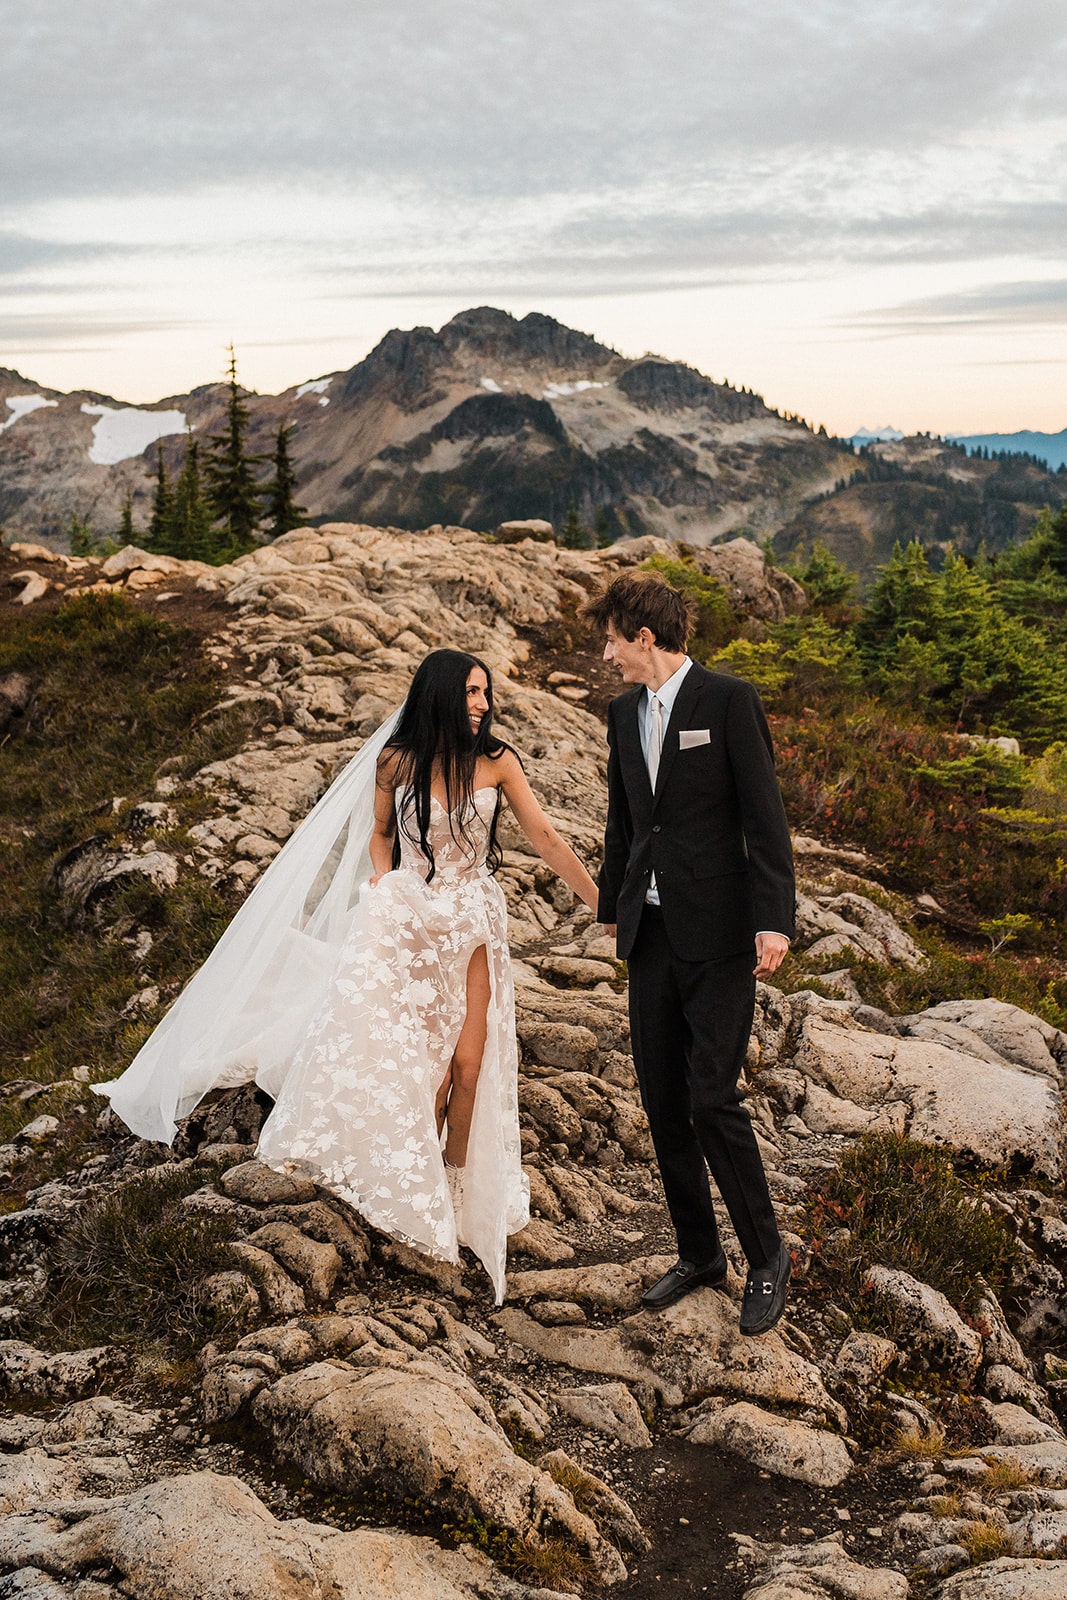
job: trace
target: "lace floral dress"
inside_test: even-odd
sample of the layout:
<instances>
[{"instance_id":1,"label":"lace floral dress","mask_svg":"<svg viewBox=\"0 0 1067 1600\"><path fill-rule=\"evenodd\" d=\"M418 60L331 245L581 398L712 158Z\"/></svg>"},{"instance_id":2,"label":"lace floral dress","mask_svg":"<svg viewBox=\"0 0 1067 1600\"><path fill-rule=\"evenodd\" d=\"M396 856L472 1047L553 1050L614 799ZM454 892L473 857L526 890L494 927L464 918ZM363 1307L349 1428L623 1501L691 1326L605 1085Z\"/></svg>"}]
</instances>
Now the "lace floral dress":
<instances>
[{"instance_id":1,"label":"lace floral dress","mask_svg":"<svg viewBox=\"0 0 1067 1600\"><path fill-rule=\"evenodd\" d=\"M258 1156L273 1167L307 1171L381 1230L434 1257L456 1263L461 1242L477 1253L492 1281L498 1304L504 1297L507 1236L523 1227L529 1218L529 1190L521 1168L517 1097L517 1050L504 895L485 864L497 789L476 789L465 830L477 848L465 844L441 803L433 798L429 832L437 869L430 883L422 853L400 830L401 864L362 892L328 992L287 1072L260 1139ZM470 1134L459 1232L447 1184L433 1106L465 1020L467 968L477 947L486 946L490 981L487 1033Z\"/></svg>"}]
</instances>

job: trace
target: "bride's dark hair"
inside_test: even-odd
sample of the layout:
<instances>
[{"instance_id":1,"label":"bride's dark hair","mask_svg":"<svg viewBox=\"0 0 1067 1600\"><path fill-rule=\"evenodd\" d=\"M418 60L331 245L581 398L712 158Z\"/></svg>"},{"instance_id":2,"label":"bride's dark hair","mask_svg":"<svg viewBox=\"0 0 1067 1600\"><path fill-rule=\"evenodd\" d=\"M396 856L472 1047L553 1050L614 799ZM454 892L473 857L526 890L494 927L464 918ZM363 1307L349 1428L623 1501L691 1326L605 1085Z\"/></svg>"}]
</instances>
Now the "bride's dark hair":
<instances>
[{"instance_id":1,"label":"bride's dark hair","mask_svg":"<svg viewBox=\"0 0 1067 1600\"><path fill-rule=\"evenodd\" d=\"M435 863L429 836L432 782L437 771L443 776L451 836L475 853L478 846L467 831L473 805L475 771L479 756L497 759L509 746L492 733L493 694L491 673L482 659L454 649L439 649L424 658L415 673L397 725L381 760L390 761L395 788L405 791L399 810L399 827L411 842L416 843L431 865L427 882L434 877ZM487 709L476 735L472 732L467 704L467 680L475 667L485 672ZM490 826L487 863L495 871L503 858L496 839L499 795ZM394 841L393 866L399 865L399 837Z\"/></svg>"}]
</instances>

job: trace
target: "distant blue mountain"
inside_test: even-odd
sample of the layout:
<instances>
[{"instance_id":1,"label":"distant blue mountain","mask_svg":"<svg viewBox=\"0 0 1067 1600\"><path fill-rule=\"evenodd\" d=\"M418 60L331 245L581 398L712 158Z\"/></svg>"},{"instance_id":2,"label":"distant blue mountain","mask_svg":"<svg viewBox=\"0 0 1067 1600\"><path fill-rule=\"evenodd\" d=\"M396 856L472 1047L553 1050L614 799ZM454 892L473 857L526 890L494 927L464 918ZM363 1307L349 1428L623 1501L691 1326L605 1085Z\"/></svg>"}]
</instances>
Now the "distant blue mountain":
<instances>
[{"instance_id":1,"label":"distant blue mountain","mask_svg":"<svg viewBox=\"0 0 1067 1600\"><path fill-rule=\"evenodd\" d=\"M872 429L863 427L851 436L851 442L854 446L859 447L877 441L897 441L902 439L906 436L902 431L894 427L887 425L883 427Z\"/></svg>"},{"instance_id":2,"label":"distant blue mountain","mask_svg":"<svg viewBox=\"0 0 1067 1600\"><path fill-rule=\"evenodd\" d=\"M1005 434L961 435L948 433L941 436L947 441L963 444L971 452L982 446L991 452L1004 451L1029 454L1047 462L1052 472L1067 464L1067 428L1055 434L1026 430ZM906 436L901 430L888 425L881 428L871 429L864 426L851 436L851 443L858 448L876 441L898 441Z\"/></svg>"},{"instance_id":3,"label":"distant blue mountain","mask_svg":"<svg viewBox=\"0 0 1067 1600\"><path fill-rule=\"evenodd\" d=\"M963 444L971 451L980 446L992 451L1007 451L1030 454L1046 461L1053 472L1067 464L1067 427L1056 434L1024 430L1008 434L963 435L945 434L944 438Z\"/></svg>"}]
</instances>

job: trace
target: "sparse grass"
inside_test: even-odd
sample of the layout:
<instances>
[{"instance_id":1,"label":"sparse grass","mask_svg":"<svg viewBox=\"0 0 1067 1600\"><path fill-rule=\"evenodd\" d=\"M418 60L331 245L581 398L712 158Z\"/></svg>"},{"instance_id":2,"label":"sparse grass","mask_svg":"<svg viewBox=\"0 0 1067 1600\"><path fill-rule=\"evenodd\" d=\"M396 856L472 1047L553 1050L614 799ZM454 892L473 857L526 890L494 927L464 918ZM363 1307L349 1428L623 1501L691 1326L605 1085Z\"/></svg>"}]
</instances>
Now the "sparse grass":
<instances>
[{"instance_id":1,"label":"sparse grass","mask_svg":"<svg viewBox=\"0 0 1067 1600\"><path fill-rule=\"evenodd\" d=\"M957 1307L965 1312L977 1301L983 1280L999 1293L1018 1251L1005 1220L986 1205L981 1181L966 1182L956 1174L950 1155L939 1148L892 1134L866 1135L846 1153L838 1167L819 1179L811 1195L805 1226L813 1249L813 1275L827 1284L836 1299L870 1325L879 1323L878 1303L863 1293L863 1274L871 1262L905 1271L942 1292ZM837 1229L844 1232L829 1242L827 1236Z\"/></svg>"},{"instance_id":2,"label":"sparse grass","mask_svg":"<svg viewBox=\"0 0 1067 1600\"><path fill-rule=\"evenodd\" d=\"M218 938L234 907L197 875L188 874L163 898L147 886L124 890L109 901L106 927L82 926L65 919L47 874L57 856L94 832L107 836L119 829L132 801L152 795L154 775L164 758L233 753L246 735L245 724L230 720L195 733L195 721L218 697L222 686L215 667L204 661L195 635L137 608L119 595L84 595L45 615L8 618L0 645L0 670L24 673L33 687L30 708L4 741L0 773L0 1043L6 1078L27 1077L46 1084L69 1079L74 1067L86 1065L94 1082L125 1067L147 1032L147 1022L120 1015L131 993L152 983L162 986L164 1005ZM93 1118L68 1115L50 1147L0 1187L0 1197L10 1197L76 1158ZM70 1104L50 1096L35 1100L27 1115L19 1105L0 1104L0 1139L43 1110L58 1115ZM138 963L132 951L132 933L146 926L156 940L147 962Z\"/></svg>"},{"instance_id":3,"label":"sparse grass","mask_svg":"<svg viewBox=\"0 0 1067 1600\"><path fill-rule=\"evenodd\" d=\"M596 1574L592 1563L564 1539L552 1535L539 1542L519 1538L508 1529L496 1527L470 1515L461 1515L443 1525L442 1531L457 1543L468 1543L485 1552L506 1573L520 1582L560 1592L580 1594L596 1583Z\"/></svg>"},{"instance_id":4,"label":"sparse grass","mask_svg":"<svg viewBox=\"0 0 1067 1600\"><path fill-rule=\"evenodd\" d=\"M976 1486L983 1495L992 1497L1028 1486L1033 1480L1033 1474L1018 1463L1005 1459L996 1459L988 1464L986 1472Z\"/></svg>"},{"instance_id":5,"label":"sparse grass","mask_svg":"<svg viewBox=\"0 0 1067 1600\"><path fill-rule=\"evenodd\" d=\"M591 1563L566 1542L558 1538L548 1538L538 1545L528 1540L517 1541L513 1546L506 1564L506 1571L521 1583L558 1592L580 1594L597 1580Z\"/></svg>"},{"instance_id":6,"label":"sparse grass","mask_svg":"<svg viewBox=\"0 0 1067 1600\"><path fill-rule=\"evenodd\" d=\"M939 1429L929 1432L925 1432L916 1426L900 1429L893 1437L892 1448L902 1460L925 1461L941 1457L946 1451L946 1439L944 1433Z\"/></svg>"},{"instance_id":7,"label":"sparse grass","mask_svg":"<svg viewBox=\"0 0 1067 1600\"><path fill-rule=\"evenodd\" d=\"M1013 1547L1010 1535L993 1522L982 1519L971 1522L958 1533L958 1541L967 1552L973 1565L984 1563L1012 1553Z\"/></svg>"},{"instance_id":8,"label":"sparse grass","mask_svg":"<svg viewBox=\"0 0 1067 1600\"><path fill-rule=\"evenodd\" d=\"M868 961L858 961L849 969L864 1001L893 1013L914 1013L947 1000L997 998L1040 1016L1057 1028L1067 1026L1067 980L1063 975L1063 962L1045 953L968 948L952 943L934 929L910 930L913 938L929 959L925 968L914 971L898 966L891 967ZM834 964L839 967L847 963L838 957Z\"/></svg>"},{"instance_id":9,"label":"sparse grass","mask_svg":"<svg viewBox=\"0 0 1067 1600\"><path fill-rule=\"evenodd\" d=\"M936 1517L948 1520L959 1520L963 1515L963 1504L961 1496L957 1493L935 1496L924 1503L927 1510Z\"/></svg>"},{"instance_id":10,"label":"sparse grass","mask_svg":"<svg viewBox=\"0 0 1067 1600\"><path fill-rule=\"evenodd\" d=\"M220 1331L220 1319L202 1304L202 1280L228 1265L226 1246L237 1230L229 1218L186 1212L178 1202L215 1175L208 1167L186 1166L146 1173L122 1185L117 1191L89 1204L68 1226L52 1252L52 1270L33 1332L73 1348L104 1342L152 1351L157 1362L187 1355L211 1333Z\"/></svg>"},{"instance_id":11,"label":"sparse grass","mask_svg":"<svg viewBox=\"0 0 1067 1600\"><path fill-rule=\"evenodd\" d=\"M241 749L253 735L263 718L262 712L249 707L235 706L221 713L197 728L187 742L180 756L172 758L173 764L164 766L164 771L171 771L180 778L187 778L209 763L227 759Z\"/></svg>"}]
</instances>

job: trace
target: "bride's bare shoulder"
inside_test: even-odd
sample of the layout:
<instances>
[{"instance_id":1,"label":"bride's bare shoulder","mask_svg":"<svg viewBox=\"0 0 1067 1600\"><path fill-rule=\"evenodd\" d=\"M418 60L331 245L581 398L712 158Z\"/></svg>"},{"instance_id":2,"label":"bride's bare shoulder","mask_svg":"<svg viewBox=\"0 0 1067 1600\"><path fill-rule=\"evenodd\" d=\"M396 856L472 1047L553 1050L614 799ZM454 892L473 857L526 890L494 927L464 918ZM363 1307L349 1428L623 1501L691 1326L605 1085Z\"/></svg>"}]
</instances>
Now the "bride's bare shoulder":
<instances>
[{"instance_id":1,"label":"bride's bare shoulder","mask_svg":"<svg viewBox=\"0 0 1067 1600\"><path fill-rule=\"evenodd\" d=\"M524 765L518 752L511 746L503 743L497 752L479 762L479 783L488 786L504 787L513 779L524 771Z\"/></svg>"},{"instance_id":2,"label":"bride's bare shoulder","mask_svg":"<svg viewBox=\"0 0 1067 1600\"><path fill-rule=\"evenodd\" d=\"M387 746L377 758L376 775L376 780L378 787L392 790L396 788L400 775L401 753L396 747Z\"/></svg>"}]
</instances>

